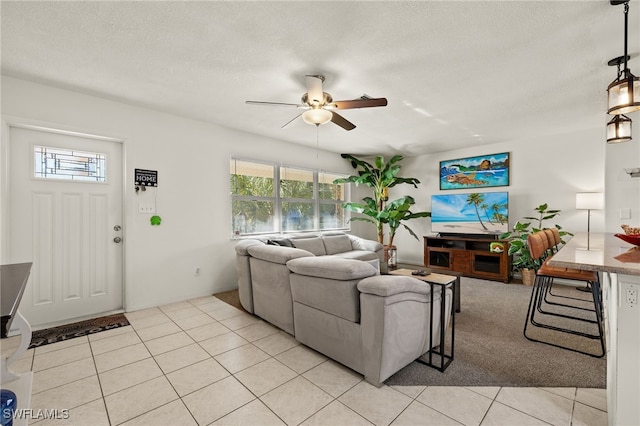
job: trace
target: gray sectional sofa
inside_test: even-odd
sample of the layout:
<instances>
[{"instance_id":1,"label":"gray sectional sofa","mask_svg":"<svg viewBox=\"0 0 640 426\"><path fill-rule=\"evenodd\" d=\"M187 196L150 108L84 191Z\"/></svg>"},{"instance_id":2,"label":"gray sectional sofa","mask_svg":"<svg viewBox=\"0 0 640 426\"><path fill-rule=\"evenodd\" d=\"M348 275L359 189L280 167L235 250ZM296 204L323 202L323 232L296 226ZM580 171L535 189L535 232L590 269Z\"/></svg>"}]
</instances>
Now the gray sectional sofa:
<instances>
[{"instance_id":1,"label":"gray sectional sofa","mask_svg":"<svg viewBox=\"0 0 640 426\"><path fill-rule=\"evenodd\" d=\"M390 376L429 350L429 327L433 330L433 342L439 342L440 290L434 290L434 322L430 320L430 286L414 277L382 275L377 267L382 255L382 245L342 233L290 239L294 247L268 244L266 240L241 240L236 246L236 262L241 305L248 311L293 335L297 340L364 375L368 382L379 386ZM445 292L447 313L451 312L451 292Z\"/></svg>"}]
</instances>

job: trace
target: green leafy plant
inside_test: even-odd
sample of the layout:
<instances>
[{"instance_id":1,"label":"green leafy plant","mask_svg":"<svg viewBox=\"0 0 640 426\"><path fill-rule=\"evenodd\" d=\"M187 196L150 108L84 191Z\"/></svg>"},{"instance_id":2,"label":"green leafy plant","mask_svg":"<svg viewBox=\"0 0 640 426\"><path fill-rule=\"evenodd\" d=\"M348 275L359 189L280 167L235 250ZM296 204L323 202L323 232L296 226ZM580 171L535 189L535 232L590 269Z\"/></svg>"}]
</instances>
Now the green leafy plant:
<instances>
[{"instance_id":1,"label":"green leafy plant","mask_svg":"<svg viewBox=\"0 0 640 426\"><path fill-rule=\"evenodd\" d=\"M419 240L417 234L402 222L410 219L422 217L431 217L431 212L411 212L410 207L416 203L412 196L405 196L387 204L383 210L386 214L386 221L389 227L389 246L393 246L393 240L398 229L401 225L415 238Z\"/></svg>"},{"instance_id":2,"label":"green leafy plant","mask_svg":"<svg viewBox=\"0 0 640 426\"><path fill-rule=\"evenodd\" d=\"M533 209L538 213L538 217L525 217L522 219L536 221L538 226L532 226L532 222L522 222L518 221L513 227L512 231L501 234L499 238L509 240L509 246L508 255L514 255L512 266L514 271L520 271L524 269L536 269L540 266L538 259L533 259L530 252L527 241L528 236L543 229L543 222L554 218L561 213L561 210L548 209L548 204L544 203ZM561 226L556 224L555 226L559 231L561 238L561 242L564 243L563 236L570 235L574 235L563 230Z\"/></svg>"},{"instance_id":3,"label":"green leafy plant","mask_svg":"<svg viewBox=\"0 0 640 426\"><path fill-rule=\"evenodd\" d=\"M388 189L400 184L412 184L415 189L420 182L417 178L406 178L398 176L401 168L399 162L404 158L397 154L387 161L381 156L375 156L374 165L349 154L341 154L341 157L350 161L353 168L358 170L358 174L334 180L334 183L353 183L357 185L365 185L373 189L373 196L363 198L362 203L348 202L343 204L343 208L365 216L350 218L355 221L364 221L372 223L376 226L378 243L384 243L384 225L388 223L390 230L390 245L392 245L393 239L397 230L401 224L417 239L417 235L402 222L413 218L430 216L430 212L411 212L410 208L416 201L408 195L392 201L388 201Z\"/></svg>"}]
</instances>

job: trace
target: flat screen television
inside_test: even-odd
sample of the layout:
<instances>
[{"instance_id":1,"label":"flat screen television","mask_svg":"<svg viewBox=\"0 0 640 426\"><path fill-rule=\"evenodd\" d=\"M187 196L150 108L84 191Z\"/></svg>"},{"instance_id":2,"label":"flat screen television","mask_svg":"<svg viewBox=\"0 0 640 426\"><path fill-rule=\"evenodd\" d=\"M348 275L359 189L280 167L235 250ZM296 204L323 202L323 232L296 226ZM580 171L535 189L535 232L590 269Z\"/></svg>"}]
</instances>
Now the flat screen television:
<instances>
[{"instance_id":1,"label":"flat screen television","mask_svg":"<svg viewBox=\"0 0 640 426\"><path fill-rule=\"evenodd\" d=\"M432 195L431 200L431 220L432 232L444 235L462 234L475 235L494 235L509 231L508 214L508 192L484 192L482 193L464 193Z\"/></svg>"}]
</instances>

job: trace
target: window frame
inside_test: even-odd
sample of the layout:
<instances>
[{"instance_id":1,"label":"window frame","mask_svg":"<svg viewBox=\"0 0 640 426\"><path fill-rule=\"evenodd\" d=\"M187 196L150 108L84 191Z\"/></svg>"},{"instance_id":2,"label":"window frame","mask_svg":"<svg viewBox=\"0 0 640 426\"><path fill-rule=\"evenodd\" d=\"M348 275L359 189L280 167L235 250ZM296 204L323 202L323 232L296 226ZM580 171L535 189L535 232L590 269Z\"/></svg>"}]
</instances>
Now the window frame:
<instances>
[{"instance_id":1,"label":"window frame","mask_svg":"<svg viewBox=\"0 0 640 426\"><path fill-rule=\"evenodd\" d=\"M347 173L336 172L276 162L265 161L233 156L230 159L230 186L233 173L233 167L234 161L240 161L248 163L254 163L262 166L267 165L273 169L273 196L236 195L230 187L231 203L231 231L232 239L238 239L261 235L302 233L314 233L328 231L350 231L350 211L341 206L350 200L350 184L341 184L344 190L343 200L333 199L320 199L320 175L325 174L335 175L337 177L347 177ZM273 226L271 231L238 233L234 228L233 205L235 201L254 202L273 202ZM313 179L313 198L304 198L282 197L281 190L282 171L288 169L311 172ZM311 229L297 230L283 230L282 203L311 203L313 207L313 224ZM337 205L343 212L345 227L331 227L321 228L320 205Z\"/></svg>"}]
</instances>

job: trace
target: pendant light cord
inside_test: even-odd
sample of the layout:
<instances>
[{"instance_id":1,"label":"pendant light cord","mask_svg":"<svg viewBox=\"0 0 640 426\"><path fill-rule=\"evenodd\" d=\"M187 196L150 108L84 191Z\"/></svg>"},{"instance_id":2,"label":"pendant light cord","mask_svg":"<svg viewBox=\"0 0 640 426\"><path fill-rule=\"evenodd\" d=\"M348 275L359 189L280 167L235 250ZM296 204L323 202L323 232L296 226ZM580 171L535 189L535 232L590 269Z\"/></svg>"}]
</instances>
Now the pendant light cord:
<instances>
[{"instance_id":1,"label":"pendant light cord","mask_svg":"<svg viewBox=\"0 0 640 426\"><path fill-rule=\"evenodd\" d=\"M319 156L319 124L316 124L316 160L318 160Z\"/></svg>"},{"instance_id":2,"label":"pendant light cord","mask_svg":"<svg viewBox=\"0 0 640 426\"><path fill-rule=\"evenodd\" d=\"M627 53L628 25L628 18L629 4L627 1L624 5L625 25L624 34L625 32L624 47L624 71L625 75L626 75L628 71L627 59L628 55Z\"/></svg>"}]
</instances>

